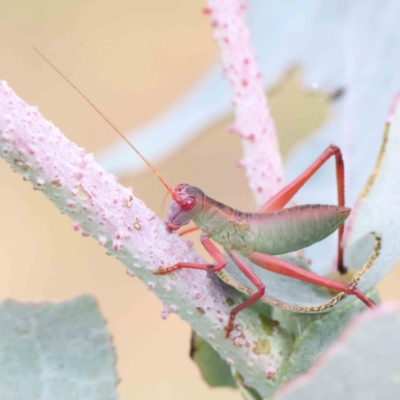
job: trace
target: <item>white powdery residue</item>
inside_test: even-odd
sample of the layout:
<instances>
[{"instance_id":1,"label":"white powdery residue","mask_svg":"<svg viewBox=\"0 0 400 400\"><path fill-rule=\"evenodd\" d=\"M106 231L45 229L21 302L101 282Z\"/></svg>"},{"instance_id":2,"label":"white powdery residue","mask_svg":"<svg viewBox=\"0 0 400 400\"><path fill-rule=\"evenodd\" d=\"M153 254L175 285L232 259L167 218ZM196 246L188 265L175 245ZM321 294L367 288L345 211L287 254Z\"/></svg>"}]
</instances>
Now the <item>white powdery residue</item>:
<instances>
[{"instance_id":1,"label":"white powdery residue","mask_svg":"<svg viewBox=\"0 0 400 400\"><path fill-rule=\"evenodd\" d=\"M147 285L148 290L150 290L150 291L154 289L156 285L155 282L148 282Z\"/></svg>"},{"instance_id":2,"label":"white powdery residue","mask_svg":"<svg viewBox=\"0 0 400 400\"><path fill-rule=\"evenodd\" d=\"M98 243L102 246L104 246L107 242L107 238L103 236L100 236L98 239Z\"/></svg>"},{"instance_id":3,"label":"white powdery residue","mask_svg":"<svg viewBox=\"0 0 400 400\"><path fill-rule=\"evenodd\" d=\"M36 182L36 185L39 187L43 186L45 182L44 179L38 178Z\"/></svg>"},{"instance_id":4,"label":"white powdery residue","mask_svg":"<svg viewBox=\"0 0 400 400\"><path fill-rule=\"evenodd\" d=\"M165 305L164 305L162 310L161 313L161 317L164 321L165 320L168 318L172 311L169 306Z\"/></svg>"},{"instance_id":5,"label":"white powdery residue","mask_svg":"<svg viewBox=\"0 0 400 400\"><path fill-rule=\"evenodd\" d=\"M135 277L136 275L134 272L128 269L127 268L126 273L129 277Z\"/></svg>"},{"instance_id":6,"label":"white powdery residue","mask_svg":"<svg viewBox=\"0 0 400 400\"><path fill-rule=\"evenodd\" d=\"M262 78L258 68L256 58L253 51L250 35L245 22L245 14L247 6L241 0L208 0L208 6L205 12L211 16L212 24L215 30L215 37L221 48L223 68L226 76L232 84L234 98L233 102L235 113L235 123L230 132L238 132L242 140L244 151L244 157L238 164L246 168L246 174L249 180L249 185L255 196L258 208L282 187L283 181L283 169L282 162L275 133L275 128L268 107L267 100L265 96Z\"/></svg>"}]
</instances>

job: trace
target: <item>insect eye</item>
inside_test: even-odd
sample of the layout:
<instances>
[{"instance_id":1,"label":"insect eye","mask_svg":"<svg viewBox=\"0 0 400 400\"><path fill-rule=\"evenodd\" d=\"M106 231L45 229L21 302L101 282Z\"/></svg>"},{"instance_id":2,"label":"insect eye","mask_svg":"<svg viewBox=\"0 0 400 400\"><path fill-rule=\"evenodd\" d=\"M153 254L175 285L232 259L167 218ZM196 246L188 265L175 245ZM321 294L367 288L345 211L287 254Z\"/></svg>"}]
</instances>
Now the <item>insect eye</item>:
<instances>
[{"instance_id":1,"label":"insect eye","mask_svg":"<svg viewBox=\"0 0 400 400\"><path fill-rule=\"evenodd\" d=\"M179 199L178 203L180 207L183 211L188 211L192 209L195 206L196 202L195 198L191 197L187 197L183 199Z\"/></svg>"}]
</instances>

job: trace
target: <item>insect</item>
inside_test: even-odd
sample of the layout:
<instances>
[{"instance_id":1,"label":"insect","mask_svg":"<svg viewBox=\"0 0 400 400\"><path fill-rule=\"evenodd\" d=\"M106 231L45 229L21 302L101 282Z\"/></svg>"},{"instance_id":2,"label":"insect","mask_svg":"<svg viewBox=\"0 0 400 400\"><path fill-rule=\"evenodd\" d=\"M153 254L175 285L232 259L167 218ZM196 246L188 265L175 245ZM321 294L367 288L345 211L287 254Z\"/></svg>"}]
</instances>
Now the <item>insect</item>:
<instances>
[{"instance_id":1,"label":"insect","mask_svg":"<svg viewBox=\"0 0 400 400\"><path fill-rule=\"evenodd\" d=\"M180 236L198 229L202 232L200 240L205 249L213 259L214 263L197 263L181 262L166 268L161 267L153 274L162 275L181 269L187 268L213 272L221 271L227 264L225 257L213 242L219 243L241 271L258 289L246 300L232 309L225 329L227 339L234 328L234 321L237 314L263 297L266 288L255 272L242 259L248 259L260 267L272 272L355 296L371 308L377 305L355 286L324 277L303 269L289 262L274 256L302 249L322 240L338 229L338 245L337 270L343 274L348 270L343 263L343 249L341 245L344 223L351 210L345 206L344 185L344 165L341 150L336 145L331 145L297 178L282 189L271 198L255 213L238 211L209 197L199 188L186 184L179 184L174 188L168 185L162 177L144 156L128 140L97 108L93 103L37 50L34 50L43 58L68 82L72 85L137 154L147 165L164 185L172 198L167 217L167 230L172 233L193 221L196 227L181 231ZM335 157L338 200L338 205L311 204L284 208L303 185L333 156Z\"/></svg>"}]
</instances>

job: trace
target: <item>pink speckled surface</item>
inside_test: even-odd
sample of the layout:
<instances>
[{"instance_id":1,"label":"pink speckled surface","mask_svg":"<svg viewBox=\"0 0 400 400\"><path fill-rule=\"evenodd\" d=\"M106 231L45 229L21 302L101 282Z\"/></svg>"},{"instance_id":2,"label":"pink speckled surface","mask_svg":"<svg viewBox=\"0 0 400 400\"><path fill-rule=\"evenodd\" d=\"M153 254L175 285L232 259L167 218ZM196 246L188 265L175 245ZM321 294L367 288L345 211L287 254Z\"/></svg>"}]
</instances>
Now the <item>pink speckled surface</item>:
<instances>
[{"instance_id":1,"label":"pink speckled surface","mask_svg":"<svg viewBox=\"0 0 400 400\"><path fill-rule=\"evenodd\" d=\"M209 0L205 12L209 14L214 28L214 37L218 41L222 55L222 61L225 75L232 85L233 95L233 105L235 113L235 122L231 129L232 132L237 132L243 140L244 156L239 165L245 167L249 185L255 196L258 208L283 186L283 167L276 137L274 124L270 114L263 87L263 82L252 47L250 34L245 21L247 5L241 0Z\"/></svg>"},{"instance_id":2,"label":"pink speckled surface","mask_svg":"<svg viewBox=\"0 0 400 400\"><path fill-rule=\"evenodd\" d=\"M164 224L156 215L146 208L143 203L135 198L130 190L119 185L115 177L107 173L95 162L93 154L89 154L68 140L54 125L43 118L36 107L29 106L15 95L13 91L3 82L0 88L2 118L0 122L1 137L4 157L28 180L32 182L35 189L41 190L60 208L61 212L66 213L74 220L74 230L81 228L83 232L96 238L103 245L107 244L117 251L122 246L132 252L135 257L147 251L153 251L148 240L154 230L159 233L155 239L168 245L173 236L167 234ZM175 251L187 254L189 250L188 242L178 240L173 247ZM168 263L173 262L175 253L164 249L157 255ZM140 220L141 230L133 229L138 217Z\"/></svg>"}]
</instances>

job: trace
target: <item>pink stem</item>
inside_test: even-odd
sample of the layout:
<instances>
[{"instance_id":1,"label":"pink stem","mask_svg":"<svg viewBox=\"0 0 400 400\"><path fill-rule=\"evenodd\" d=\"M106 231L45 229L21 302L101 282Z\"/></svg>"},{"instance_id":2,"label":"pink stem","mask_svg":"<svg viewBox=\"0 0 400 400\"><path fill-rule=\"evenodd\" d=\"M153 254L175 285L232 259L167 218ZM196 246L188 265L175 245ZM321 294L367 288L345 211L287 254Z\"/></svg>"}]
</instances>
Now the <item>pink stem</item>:
<instances>
[{"instance_id":1,"label":"pink stem","mask_svg":"<svg viewBox=\"0 0 400 400\"><path fill-rule=\"evenodd\" d=\"M283 181L283 167L276 137L274 124L270 115L261 75L258 68L256 58L251 44L250 35L245 22L245 14L247 6L241 0L208 0L208 6L203 12L210 14L215 33L215 37L221 48L223 68L226 76L231 83L233 90L233 103L235 111L235 123L231 130L238 133L243 140L244 156L239 165L246 167L246 174L249 180L249 186L255 195L258 208L282 187Z\"/></svg>"}]
</instances>

